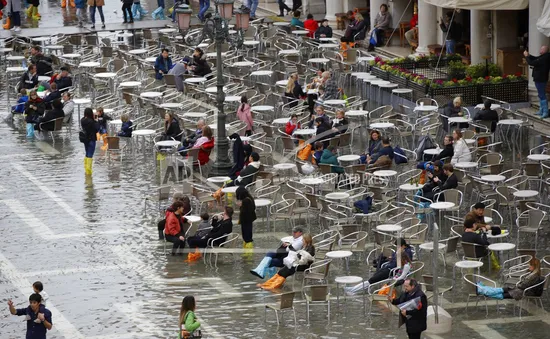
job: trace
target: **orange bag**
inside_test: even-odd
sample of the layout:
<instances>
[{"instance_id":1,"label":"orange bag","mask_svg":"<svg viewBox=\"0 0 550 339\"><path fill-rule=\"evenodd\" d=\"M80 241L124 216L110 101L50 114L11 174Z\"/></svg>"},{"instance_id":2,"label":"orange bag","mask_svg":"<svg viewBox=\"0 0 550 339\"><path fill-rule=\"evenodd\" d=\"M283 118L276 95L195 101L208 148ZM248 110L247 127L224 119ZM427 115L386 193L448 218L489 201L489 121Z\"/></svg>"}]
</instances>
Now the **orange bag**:
<instances>
[{"instance_id":1,"label":"orange bag","mask_svg":"<svg viewBox=\"0 0 550 339\"><path fill-rule=\"evenodd\" d=\"M222 198L225 194L222 190L224 186L221 187L213 193L212 192L212 197L219 203L221 204L221 200Z\"/></svg>"},{"instance_id":2,"label":"orange bag","mask_svg":"<svg viewBox=\"0 0 550 339\"><path fill-rule=\"evenodd\" d=\"M388 295L390 292L390 288L386 283L378 292L379 295ZM396 298L396 293L395 289L392 289L392 293L391 298L394 299Z\"/></svg>"},{"instance_id":3,"label":"orange bag","mask_svg":"<svg viewBox=\"0 0 550 339\"><path fill-rule=\"evenodd\" d=\"M196 261L200 259L202 255L201 254L199 248L196 248L196 251L193 253L188 253L187 259L186 262L192 262Z\"/></svg>"},{"instance_id":4,"label":"orange bag","mask_svg":"<svg viewBox=\"0 0 550 339\"><path fill-rule=\"evenodd\" d=\"M298 150L297 156L299 159L304 161L308 159L311 154L312 147L311 144L307 144L306 146L299 151Z\"/></svg>"},{"instance_id":5,"label":"orange bag","mask_svg":"<svg viewBox=\"0 0 550 339\"><path fill-rule=\"evenodd\" d=\"M422 171L419 177L419 184L425 184L426 182L426 170L422 170Z\"/></svg>"}]
</instances>

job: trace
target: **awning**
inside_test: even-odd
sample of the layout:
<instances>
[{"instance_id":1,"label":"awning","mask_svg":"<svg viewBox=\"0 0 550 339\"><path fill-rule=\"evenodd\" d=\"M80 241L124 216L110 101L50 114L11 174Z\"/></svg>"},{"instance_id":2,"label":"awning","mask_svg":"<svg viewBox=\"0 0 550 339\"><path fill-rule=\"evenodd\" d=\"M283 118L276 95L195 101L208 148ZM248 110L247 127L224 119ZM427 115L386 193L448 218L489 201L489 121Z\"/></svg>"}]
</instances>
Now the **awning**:
<instances>
[{"instance_id":1,"label":"awning","mask_svg":"<svg viewBox=\"0 0 550 339\"><path fill-rule=\"evenodd\" d=\"M527 8L530 0L422 0L428 3L437 6L447 8L455 8L473 10L521 10Z\"/></svg>"},{"instance_id":2,"label":"awning","mask_svg":"<svg viewBox=\"0 0 550 339\"><path fill-rule=\"evenodd\" d=\"M550 37L550 1L547 1L544 6L543 11L536 24L538 31L548 37Z\"/></svg>"}]
</instances>

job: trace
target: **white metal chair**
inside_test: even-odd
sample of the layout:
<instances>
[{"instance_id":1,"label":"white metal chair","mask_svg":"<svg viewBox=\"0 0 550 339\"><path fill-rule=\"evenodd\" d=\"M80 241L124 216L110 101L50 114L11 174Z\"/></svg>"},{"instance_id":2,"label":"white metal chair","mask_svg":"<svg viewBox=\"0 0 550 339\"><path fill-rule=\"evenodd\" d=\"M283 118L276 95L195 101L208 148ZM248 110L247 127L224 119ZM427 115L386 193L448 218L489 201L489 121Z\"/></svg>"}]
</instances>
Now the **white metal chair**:
<instances>
[{"instance_id":1,"label":"white metal chair","mask_svg":"<svg viewBox=\"0 0 550 339\"><path fill-rule=\"evenodd\" d=\"M303 287L303 291L304 297L306 301L307 317L307 321L309 325L310 313L310 305L316 305L327 306L327 314L329 324L330 322L330 287L327 285L309 285Z\"/></svg>"}]
</instances>

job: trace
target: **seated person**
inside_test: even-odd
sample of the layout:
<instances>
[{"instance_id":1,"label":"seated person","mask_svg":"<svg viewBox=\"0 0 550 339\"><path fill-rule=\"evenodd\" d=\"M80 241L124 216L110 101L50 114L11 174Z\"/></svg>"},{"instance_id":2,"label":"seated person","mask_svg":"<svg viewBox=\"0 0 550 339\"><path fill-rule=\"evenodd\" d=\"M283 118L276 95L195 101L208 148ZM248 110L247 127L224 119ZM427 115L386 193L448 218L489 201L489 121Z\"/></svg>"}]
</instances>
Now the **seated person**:
<instances>
[{"instance_id":1,"label":"seated person","mask_svg":"<svg viewBox=\"0 0 550 339\"><path fill-rule=\"evenodd\" d=\"M35 89L38 85L38 75L36 69L36 65L32 64L28 66L28 71L24 73L21 77L18 88L17 89L19 93L22 89Z\"/></svg>"},{"instance_id":2,"label":"seated person","mask_svg":"<svg viewBox=\"0 0 550 339\"><path fill-rule=\"evenodd\" d=\"M54 82L57 86L57 90L62 92L63 91L68 88L72 86L72 79L69 74L69 69L64 66L60 68L61 72L54 77Z\"/></svg>"},{"instance_id":3,"label":"seated person","mask_svg":"<svg viewBox=\"0 0 550 339\"><path fill-rule=\"evenodd\" d=\"M310 234L305 234L303 237L303 248L298 251L290 251L287 257L283 259L284 266L273 277L262 284L258 284L257 286L267 290L271 290L282 287L288 277L292 275L296 272L304 271L313 263L315 254L315 248L312 242L312 238Z\"/></svg>"},{"instance_id":4,"label":"seated person","mask_svg":"<svg viewBox=\"0 0 550 339\"><path fill-rule=\"evenodd\" d=\"M418 20L418 7L416 3L415 2L413 12L413 16L410 21L409 24L409 30L406 31L404 36L408 43L412 46L413 44L418 42L414 39L415 35L418 39L418 26L417 28Z\"/></svg>"},{"instance_id":5,"label":"seated person","mask_svg":"<svg viewBox=\"0 0 550 339\"><path fill-rule=\"evenodd\" d=\"M166 224L166 212L174 212L176 211L172 208L174 203L179 201L183 203L183 211L181 215L187 215L191 210L191 206L189 197L185 196L180 192L177 192L173 194L172 200L172 204L165 209L165 218L159 221L157 225L158 226L159 240L164 240L164 232ZM187 230L186 227L183 229ZM186 221L185 219L184 217L184 221Z\"/></svg>"},{"instance_id":6,"label":"seated person","mask_svg":"<svg viewBox=\"0 0 550 339\"><path fill-rule=\"evenodd\" d=\"M29 99L29 97L26 89L21 89L19 95L16 105L12 106L12 113L20 113L20 114L24 113L25 109L25 104Z\"/></svg>"},{"instance_id":7,"label":"seated person","mask_svg":"<svg viewBox=\"0 0 550 339\"><path fill-rule=\"evenodd\" d=\"M52 102L57 99L61 99L61 92L58 91L56 83L52 83L48 92L43 98L43 101L45 104L46 109L51 109L52 105Z\"/></svg>"},{"instance_id":8,"label":"seated person","mask_svg":"<svg viewBox=\"0 0 550 339\"><path fill-rule=\"evenodd\" d=\"M169 112L165 113L164 131L162 135L162 140L173 140L171 139L179 140L181 137L181 128L180 128L178 119L176 119L173 113Z\"/></svg>"},{"instance_id":9,"label":"seated person","mask_svg":"<svg viewBox=\"0 0 550 339\"><path fill-rule=\"evenodd\" d=\"M212 228L212 227L209 221L209 215L207 212L203 212L200 216L201 220L194 235L201 238L208 235L208 234Z\"/></svg>"},{"instance_id":10,"label":"seated person","mask_svg":"<svg viewBox=\"0 0 550 339\"><path fill-rule=\"evenodd\" d=\"M311 13L307 15L307 20L304 21L304 29L309 31L310 32L306 35L310 38L313 38L315 33L319 27L318 23L314 18L313 13L312 15Z\"/></svg>"},{"instance_id":11,"label":"seated person","mask_svg":"<svg viewBox=\"0 0 550 339\"><path fill-rule=\"evenodd\" d=\"M372 154L374 155L367 156L367 162L369 165L373 165L377 162L379 158L383 156L387 156L390 160L393 160L394 156L394 152L392 147L390 143L390 139L387 137L383 137L381 140L381 146L380 150L376 153Z\"/></svg>"},{"instance_id":12,"label":"seated person","mask_svg":"<svg viewBox=\"0 0 550 339\"><path fill-rule=\"evenodd\" d=\"M363 283L360 283L352 287L345 287L345 293L349 295L355 294L363 290L369 290L370 285L384 280L390 278L391 270L397 268L397 253L399 253L401 262L401 266L396 272L393 278L396 282L396 286L401 285L406 277L407 277L411 270L411 261L412 261L406 251L400 250L393 254L391 263L385 264L381 266L368 280Z\"/></svg>"},{"instance_id":13,"label":"seated person","mask_svg":"<svg viewBox=\"0 0 550 339\"><path fill-rule=\"evenodd\" d=\"M204 54L203 50L199 48L196 48L193 54L193 57L191 69L194 75L196 76L203 77L211 73L212 72L210 66L206 60L206 56Z\"/></svg>"},{"instance_id":14,"label":"seated person","mask_svg":"<svg viewBox=\"0 0 550 339\"><path fill-rule=\"evenodd\" d=\"M292 114L291 117L285 126L285 133L289 135L293 135L294 131L301 128L301 127L298 121L297 120L297 116L296 114Z\"/></svg>"},{"instance_id":15,"label":"seated person","mask_svg":"<svg viewBox=\"0 0 550 339\"><path fill-rule=\"evenodd\" d=\"M323 152L319 164L330 164L331 166L331 172L334 173L344 173L344 168L340 166L339 167L339 163L337 159L337 150L335 146L331 145L329 145Z\"/></svg>"},{"instance_id":16,"label":"seated person","mask_svg":"<svg viewBox=\"0 0 550 339\"><path fill-rule=\"evenodd\" d=\"M155 72L155 77L158 81L159 80L163 79L163 76L169 72L172 67L172 60L169 56L169 50L165 48L161 50L161 54L156 58L154 66Z\"/></svg>"},{"instance_id":17,"label":"seated person","mask_svg":"<svg viewBox=\"0 0 550 339\"><path fill-rule=\"evenodd\" d=\"M232 222L233 208L228 206L224 207L224 212L222 216L216 215L212 218L212 228L206 235L202 236L195 235L195 236L188 237L187 241L189 246L192 248L205 248L215 239L223 237L213 242L213 246L218 246L226 240L226 236L232 232L232 228L233 226Z\"/></svg>"},{"instance_id":18,"label":"seated person","mask_svg":"<svg viewBox=\"0 0 550 339\"><path fill-rule=\"evenodd\" d=\"M468 146L466 142L463 138L463 135L460 129L455 129L453 132L453 140L454 138L453 147L453 155L451 159L451 164L455 164L459 162L470 162L472 159L472 155Z\"/></svg>"},{"instance_id":19,"label":"seated person","mask_svg":"<svg viewBox=\"0 0 550 339\"><path fill-rule=\"evenodd\" d=\"M268 252L262 260L257 267L249 272L262 280L265 276L267 268L272 267L283 267L283 259L288 256L290 251L298 252L302 249L304 245L303 230L301 226L295 226L292 231L292 242L282 242L280 246L276 251L272 252Z\"/></svg>"},{"instance_id":20,"label":"seated person","mask_svg":"<svg viewBox=\"0 0 550 339\"><path fill-rule=\"evenodd\" d=\"M53 131L55 128L55 121L51 121L60 118L64 118L63 105L59 99L55 99L53 103L53 109L45 112L44 116L40 117L34 126L35 130L41 131L41 129L47 131ZM42 126L39 125L43 122Z\"/></svg>"},{"instance_id":21,"label":"seated person","mask_svg":"<svg viewBox=\"0 0 550 339\"><path fill-rule=\"evenodd\" d=\"M491 230L491 228L485 221L484 215L485 209L485 204L481 202L477 202L473 207L472 211L468 212L465 217L465 220L470 219L474 221L474 225L476 231L482 229L483 231L487 231Z\"/></svg>"},{"instance_id":22,"label":"seated person","mask_svg":"<svg viewBox=\"0 0 550 339\"><path fill-rule=\"evenodd\" d=\"M418 169L426 169L442 159L452 158L454 154L453 141L453 140L452 136L448 135L444 137L444 146L443 148L439 154L433 156L431 161L421 162L418 163L417 166Z\"/></svg>"},{"instance_id":23,"label":"seated person","mask_svg":"<svg viewBox=\"0 0 550 339\"><path fill-rule=\"evenodd\" d=\"M448 118L457 117L463 117L464 113L462 107L463 102L461 97L455 97L452 102L449 102L445 107L443 113L441 116L444 131L448 133L449 127ZM457 129L467 129L470 125L467 123L459 123ZM454 124L455 126L458 124Z\"/></svg>"},{"instance_id":24,"label":"seated person","mask_svg":"<svg viewBox=\"0 0 550 339\"><path fill-rule=\"evenodd\" d=\"M74 107L75 105L70 92L69 91L65 91L64 93L63 91L63 103L64 119L64 123L70 123L72 120L72 115L74 111Z\"/></svg>"},{"instance_id":25,"label":"seated person","mask_svg":"<svg viewBox=\"0 0 550 339\"><path fill-rule=\"evenodd\" d=\"M43 115L45 108L44 104L41 98L39 98L35 90L31 90L29 94L29 100L25 104L25 115L26 113L25 121L28 123L35 123L39 117Z\"/></svg>"},{"instance_id":26,"label":"seated person","mask_svg":"<svg viewBox=\"0 0 550 339\"><path fill-rule=\"evenodd\" d=\"M428 199L433 201L435 194L442 192L448 189L453 189L458 187L458 179L454 173L454 167L450 164L444 164L443 167L443 172L444 176L435 176L428 172L428 177L430 178L431 182L422 188L424 198ZM440 201L443 201L444 195L440 196Z\"/></svg>"},{"instance_id":27,"label":"seated person","mask_svg":"<svg viewBox=\"0 0 550 339\"><path fill-rule=\"evenodd\" d=\"M331 125L329 116L325 114L325 110L323 106L319 105L315 107L315 109L316 115L311 115L310 120L308 124L308 128L314 128L315 124L315 120L320 117L324 123L328 125Z\"/></svg>"},{"instance_id":28,"label":"seated person","mask_svg":"<svg viewBox=\"0 0 550 339\"><path fill-rule=\"evenodd\" d=\"M482 246L475 246L476 257L480 258L486 256L488 253L487 246L491 243L487 240L487 236L485 232L477 233L475 227L475 221L472 219L466 219L464 222L464 232L461 237L462 242L477 244Z\"/></svg>"},{"instance_id":29,"label":"seated person","mask_svg":"<svg viewBox=\"0 0 550 339\"><path fill-rule=\"evenodd\" d=\"M183 229L184 222L183 218L184 212L184 203L180 201L177 201L172 204L171 208L166 211L166 217L164 234L167 242L173 242L172 255L183 255L183 250L185 246L185 236L186 230Z\"/></svg>"},{"instance_id":30,"label":"seated person","mask_svg":"<svg viewBox=\"0 0 550 339\"><path fill-rule=\"evenodd\" d=\"M199 119L196 126L196 130L184 138L183 137L182 144L184 149L186 149L192 147L197 141L201 136L202 138L203 129L206 125L204 119Z\"/></svg>"},{"instance_id":31,"label":"seated person","mask_svg":"<svg viewBox=\"0 0 550 339\"><path fill-rule=\"evenodd\" d=\"M491 109L491 104L492 104L490 100L485 100L484 103L484 108L476 113L473 119L473 121L490 121L491 123L490 132L494 134L499 118L498 114L495 110ZM479 128L476 128L476 132L480 133L479 132Z\"/></svg>"},{"instance_id":32,"label":"seated person","mask_svg":"<svg viewBox=\"0 0 550 339\"><path fill-rule=\"evenodd\" d=\"M292 26L295 26L296 28L301 27L299 28L304 28L304 23L300 20L301 12L299 11L294 11L293 14L293 16L290 22L291 27Z\"/></svg>"},{"instance_id":33,"label":"seated person","mask_svg":"<svg viewBox=\"0 0 550 339\"><path fill-rule=\"evenodd\" d=\"M133 127L133 122L129 119L129 115L127 114L122 114L121 116L122 126L121 124L121 129L118 133L119 138L120 137L131 137L132 135Z\"/></svg>"},{"instance_id":34,"label":"seated person","mask_svg":"<svg viewBox=\"0 0 550 339\"><path fill-rule=\"evenodd\" d=\"M525 292L526 289L542 282L545 278L541 276L540 260L536 258L532 258L529 262L528 273L521 276L520 281L513 287L496 288L483 285L482 283L478 283L477 293L479 294L498 299L510 299L521 300L525 294L527 296L540 296L543 292L543 284L540 289L534 288Z\"/></svg>"},{"instance_id":35,"label":"seated person","mask_svg":"<svg viewBox=\"0 0 550 339\"><path fill-rule=\"evenodd\" d=\"M332 127L334 131L339 133L341 134L346 132L347 130L347 126L349 123L348 119L345 116L345 112L343 109L340 109L336 110L336 115L335 119L333 119L332 123Z\"/></svg>"},{"instance_id":36,"label":"seated person","mask_svg":"<svg viewBox=\"0 0 550 339\"><path fill-rule=\"evenodd\" d=\"M178 149L178 151L182 156L186 156L187 154L186 150L192 148L199 148L203 145L207 143L212 137L213 133L211 128L207 125L204 125L200 134L195 133L194 137L196 137L196 138L193 144L187 143L188 147L183 146Z\"/></svg>"},{"instance_id":37,"label":"seated person","mask_svg":"<svg viewBox=\"0 0 550 339\"><path fill-rule=\"evenodd\" d=\"M179 92L183 92L184 90L184 82L183 75L189 73L188 65L190 61L189 57L184 57L181 62L178 62L169 70L168 74L173 75L174 75L176 88Z\"/></svg>"},{"instance_id":38,"label":"seated person","mask_svg":"<svg viewBox=\"0 0 550 339\"><path fill-rule=\"evenodd\" d=\"M365 39L366 30L368 26L367 22L360 13L355 14L355 18L346 29L343 36L340 40L345 43L350 42L360 41Z\"/></svg>"},{"instance_id":39,"label":"seated person","mask_svg":"<svg viewBox=\"0 0 550 339\"><path fill-rule=\"evenodd\" d=\"M316 141L314 145L314 149L313 160L317 166L320 162L323 154L324 148L324 146L322 142L320 141Z\"/></svg>"},{"instance_id":40,"label":"seated person","mask_svg":"<svg viewBox=\"0 0 550 339\"><path fill-rule=\"evenodd\" d=\"M241 170L238 176L233 180L225 184L226 187L233 186L245 186L252 183L254 174L258 173L260 166L260 157L258 153L252 152L249 158L249 164Z\"/></svg>"},{"instance_id":41,"label":"seated person","mask_svg":"<svg viewBox=\"0 0 550 339\"><path fill-rule=\"evenodd\" d=\"M391 15L388 11L388 7L385 3L380 6L380 12L376 16L373 28L369 34L370 37L369 42L368 50L373 51L375 46L382 46L384 42L384 38L383 33L390 28L391 19Z\"/></svg>"},{"instance_id":42,"label":"seated person","mask_svg":"<svg viewBox=\"0 0 550 339\"><path fill-rule=\"evenodd\" d=\"M372 130L370 133L370 138L367 150L366 150L365 154L362 154L360 160L362 164L366 163L367 161L367 157L370 156L372 157L375 154L379 152L382 146L381 137L381 133L377 130Z\"/></svg>"},{"instance_id":43,"label":"seated person","mask_svg":"<svg viewBox=\"0 0 550 339\"><path fill-rule=\"evenodd\" d=\"M332 29L329 25L329 23L328 19L323 19L323 20L320 27L315 31L314 35L315 39L319 40L321 38L332 38L333 34Z\"/></svg>"}]
</instances>

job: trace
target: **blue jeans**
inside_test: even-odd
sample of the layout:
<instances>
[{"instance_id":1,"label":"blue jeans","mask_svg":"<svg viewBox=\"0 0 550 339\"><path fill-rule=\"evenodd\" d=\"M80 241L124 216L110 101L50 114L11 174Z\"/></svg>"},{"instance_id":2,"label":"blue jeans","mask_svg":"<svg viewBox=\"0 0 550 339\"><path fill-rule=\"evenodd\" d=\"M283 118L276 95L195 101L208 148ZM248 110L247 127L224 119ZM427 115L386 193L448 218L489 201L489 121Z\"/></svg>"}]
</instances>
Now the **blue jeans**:
<instances>
[{"instance_id":1,"label":"blue jeans","mask_svg":"<svg viewBox=\"0 0 550 339\"><path fill-rule=\"evenodd\" d=\"M547 82L535 82L535 87L536 87L539 99L540 100L547 100L546 97L546 90Z\"/></svg>"},{"instance_id":2,"label":"blue jeans","mask_svg":"<svg viewBox=\"0 0 550 339\"><path fill-rule=\"evenodd\" d=\"M266 257L271 257L272 259L272 263L271 261L270 267L283 267L283 260L285 256L281 253L272 252L268 252L266 255Z\"/></svg>"},{"instance_id":3,"label":"blue jeans","mask_svg":"<svg viewBox=\"0 0 550 339\"><path fill-rule=\"evenodd\" d=\"M93 24L95 24L95 17L96 7L101 19L102 24L103 23L105 22L102 6L90 6L90 15L92 23Z\"/></svg>"},{"instance_id":4,"label":"blue jeans","mask_svg":"<svg viewBox=\"0 0 550 339\"><path fill-rule=\"evenodd\" d=\"M84 146L85 146L86 157L91 158L93 157L95 151L96 145L96 141L90 141L86 144L85 142Z\"/></svg>"},{"instance_id":5,"label":"blue jeans","mask_svg":"<svg viewBox=\"0 0 550 339\"><path fill-rule=\"evenodd\" d=\"M210 0L200 0L199 2L200 6L200 10L199 11L198 16L200 20L204 20L204 16L209 8L210 8Z\"/></svg>"},{"instance_id":6,"label":"blue jeans","mask_svg":"<svg viewBox=\"0 0 550 339\"><path fill-rule=\"evenodd\" d=\"M445 42L446 50L446 54L454 54L455 52L455 46L456 42L453 40L446 40Z\"/></svg>"},{"instance_id":7,"label":"blue jeans","mask_svg":"<svg viewBox=\"0 0 550 339\"><path fill-rule=\"evenodd\" d=\"M250 16L251 18L256 17L256 10L258 6L259 2L259 0L247 0L246 5L247 3L246 8L247 6L250 10Z\"/></svg>"},{"instance_id":8,"label":"blue jeans","mask_svg":"<svg viewBox=\"0 0 550 339\"><path fill-rule=\"evenodd\" d=\"M13 21L13 25L14 27L18 27L21 26L20 12L18 11L12 11L11 14L11 18Z\"/></svg>"}]
</instances>

